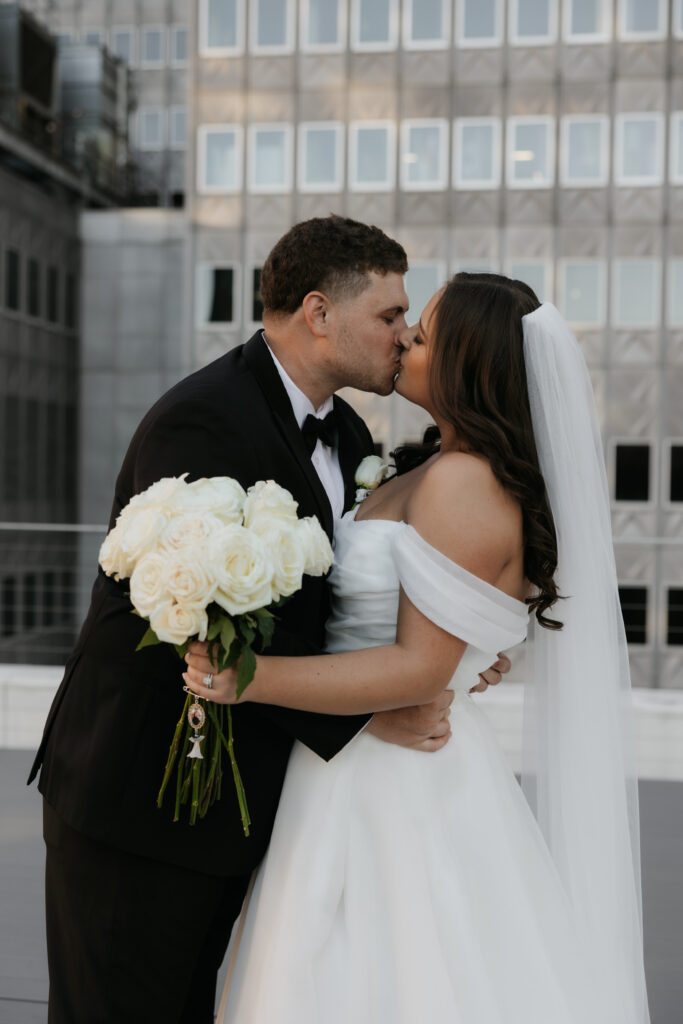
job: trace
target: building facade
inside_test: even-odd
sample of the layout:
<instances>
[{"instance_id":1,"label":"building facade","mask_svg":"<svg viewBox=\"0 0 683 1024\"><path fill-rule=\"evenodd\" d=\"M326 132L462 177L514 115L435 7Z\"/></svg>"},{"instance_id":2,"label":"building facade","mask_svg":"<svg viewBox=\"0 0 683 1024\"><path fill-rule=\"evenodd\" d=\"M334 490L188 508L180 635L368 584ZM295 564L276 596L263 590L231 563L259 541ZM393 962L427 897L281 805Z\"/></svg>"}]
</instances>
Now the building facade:
<instances>
[{"instance_id":1,"label":"building facade","mask_svg":"<svg viewBox=\"0 0 683 1024\"><path fill-rule=\"evenodd\" d=\"M25 6L35 12L62 44L71 45L77 43L105 47L127 65L131 72L131 90L136 99L136 107L130 114L130 136L132 164L127 201L129 205L183 207L185 192L185 176L187 68L187 26L190 5L180 0L26 0Z\"/></svg>"}]
</instances>

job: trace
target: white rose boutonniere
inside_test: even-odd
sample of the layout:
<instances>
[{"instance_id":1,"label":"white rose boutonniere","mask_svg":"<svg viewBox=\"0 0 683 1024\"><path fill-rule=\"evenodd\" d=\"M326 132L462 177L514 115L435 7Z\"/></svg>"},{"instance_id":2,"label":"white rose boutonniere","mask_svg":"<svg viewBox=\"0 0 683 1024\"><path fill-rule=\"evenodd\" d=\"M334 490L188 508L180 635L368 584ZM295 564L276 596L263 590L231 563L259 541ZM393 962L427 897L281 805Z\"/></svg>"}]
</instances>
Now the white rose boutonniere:
<instances>
[{"instance_id":1,"label":"white rose boutonniere","mask_svg":"<svg viewBox=\"0 0 683 1024\"><path fill-rule=\"evenodd\" d=\"M384 463L381 457L376 455L371 455L364 458L359 465L356 471L354 480L357 487L354 508L364 500L372 490L376 489L385 478L389 469L388 465Z\"/></svg>"}]
</instances>

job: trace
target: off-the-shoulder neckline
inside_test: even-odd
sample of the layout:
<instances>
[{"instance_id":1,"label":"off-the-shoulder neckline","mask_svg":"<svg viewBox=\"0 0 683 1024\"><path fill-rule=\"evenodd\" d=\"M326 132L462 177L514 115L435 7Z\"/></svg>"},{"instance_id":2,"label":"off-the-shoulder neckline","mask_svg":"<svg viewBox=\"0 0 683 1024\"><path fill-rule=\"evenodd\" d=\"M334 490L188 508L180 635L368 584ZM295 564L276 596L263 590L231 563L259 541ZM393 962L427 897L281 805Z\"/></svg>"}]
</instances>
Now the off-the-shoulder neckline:
<instances>
[{"instance_id":1,"label":"off-the-shoulder neckline","mask_svg":"<svg viewBox=\"0 0 683 1024\"><path fill-rule=\"evenodd\" d=\"M349 510L344 517L351 515L351 522L358 525L375 523L393 525L407 528L432 555L451 567L455 567L467 580L483 594L495 595L497 599L509 604L510 609L517 614L528 616L528 607L526 603L510 595L502 589L491 584L470 572L426 541L412 525L403 520L396 520L371 517L359 520L353 514L354 510Z\"/></svg>"}]
</instances>

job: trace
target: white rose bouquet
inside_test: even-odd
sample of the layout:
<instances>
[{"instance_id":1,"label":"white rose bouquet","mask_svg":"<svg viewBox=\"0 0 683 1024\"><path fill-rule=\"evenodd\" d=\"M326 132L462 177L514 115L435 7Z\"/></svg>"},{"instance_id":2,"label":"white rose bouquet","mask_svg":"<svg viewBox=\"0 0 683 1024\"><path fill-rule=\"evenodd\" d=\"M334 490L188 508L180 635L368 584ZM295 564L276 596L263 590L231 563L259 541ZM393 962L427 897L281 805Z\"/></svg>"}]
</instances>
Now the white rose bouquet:
<instances>
[{"instance_id":1,"label":"white rose bouquet","mask_svg":"<svg viewBox=\"0 0 683 1024\"><path fill-rule=\"evenodd\" d=\"M130 580L130 597L135 612L150 623L137 649L164 642L173 644L182 659L192 640L209 641L212 657L221 669L238 664L238 697L253 679L255 668L254 643L259 640L263 649L270 643L275 625L274 608L301 588L304 574L319 576L328 572L334 558L329 541L316 517L298 519L297 504L290 493L271 480L258 482L246 491L231 477L216 477L187 483L184 476L162 479L130 500L101 546L99 561L106 575ZM189 692L173 738L157 801L160 808L175 764L176 776L174 820L179 820L181 804L190 803L189 820L193 825L221 794L223 748L229 754L245 835L249 834L250 819L243 785L235 758L231 709L228 705L209 703L205 709L199 698ZM205 740L206 759L200 746Z\"/></svg>"}]
</instances>

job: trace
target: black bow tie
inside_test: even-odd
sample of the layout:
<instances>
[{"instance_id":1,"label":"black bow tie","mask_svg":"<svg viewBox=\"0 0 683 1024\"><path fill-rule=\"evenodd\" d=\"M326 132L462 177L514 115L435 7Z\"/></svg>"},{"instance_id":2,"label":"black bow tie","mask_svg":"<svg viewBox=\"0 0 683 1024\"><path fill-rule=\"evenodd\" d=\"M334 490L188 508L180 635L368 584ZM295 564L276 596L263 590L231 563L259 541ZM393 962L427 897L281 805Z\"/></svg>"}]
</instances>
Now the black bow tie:
<instances>
[{"instance_id":1,"label":"black bow tie","mask_svg":"<svg viewBox=\"0 0 683 1024\"><path fill-rule=\"evenodd\" d=\"M335 412L331 411L323 420L309 413L302 426L302 434L309 453L312 454L318 440L329 447L334 447L337 441L337 420Z\"/></svg>"}]
</instances>

